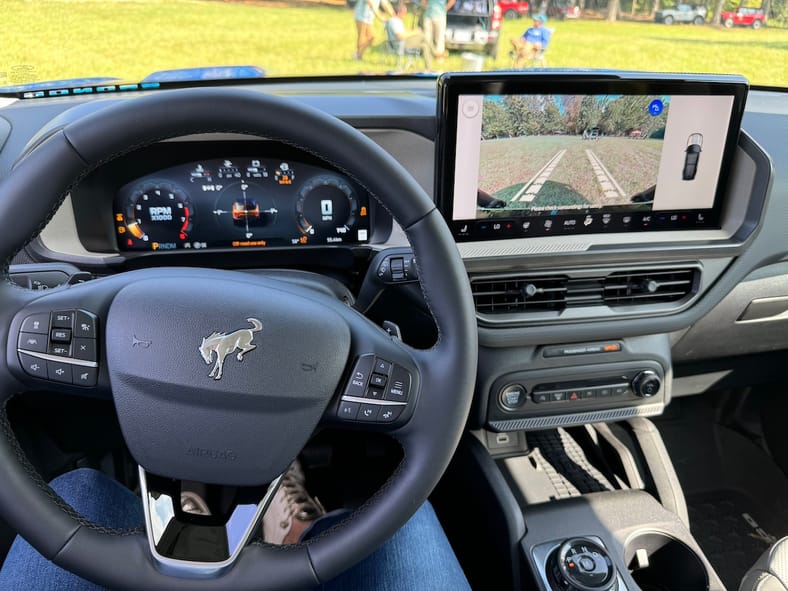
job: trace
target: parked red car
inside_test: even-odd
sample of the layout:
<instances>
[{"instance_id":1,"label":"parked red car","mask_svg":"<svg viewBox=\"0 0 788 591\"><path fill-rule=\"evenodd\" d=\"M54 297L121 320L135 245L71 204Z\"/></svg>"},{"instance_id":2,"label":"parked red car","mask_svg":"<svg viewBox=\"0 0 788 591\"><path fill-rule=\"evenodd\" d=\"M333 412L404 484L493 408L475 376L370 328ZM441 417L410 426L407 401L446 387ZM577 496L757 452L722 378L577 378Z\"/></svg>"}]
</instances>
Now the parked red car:
<instances>
[{"instance_id":1,"label":"parked red car","mask_svg":"<svg viewBox=\"0 0 788 591\"><path fill-rule=\"evenodd\" d=\"M730 28L735 25L740 26L749 26L754 29L758 29L766 24L767 17L763 10L758 8L746 8L742 7L734 11L725 11L721 13L721 20L725 27Z\"/></svg>"},{"instance_id":2,"label":"parked red car","mask_svg":"<svg viewBox=\"0 0 788 591\"><path fill-rule=\"evenodd\" d=\"M528 2L523 0L499 0L498 5L504 18L509 19L513 19L528 15L530 7Z\"/></svg>"}]
</instances>

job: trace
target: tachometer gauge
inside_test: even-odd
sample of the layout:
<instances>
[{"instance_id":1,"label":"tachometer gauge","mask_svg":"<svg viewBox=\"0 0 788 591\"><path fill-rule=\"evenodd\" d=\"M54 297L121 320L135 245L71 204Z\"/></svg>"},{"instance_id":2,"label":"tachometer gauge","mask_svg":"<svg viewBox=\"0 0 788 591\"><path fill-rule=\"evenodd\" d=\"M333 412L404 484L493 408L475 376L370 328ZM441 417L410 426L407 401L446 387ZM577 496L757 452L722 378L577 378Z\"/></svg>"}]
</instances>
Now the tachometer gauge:
<instances>
[{"instance_id":1,"label":"tachometer gauge","mask_svg":"<svg viewBox=\"0 0 788 591\"><path fill-rule=\"evenodd\" d=\"M125 202L123 210L116 213L117 232L122 236L126 235L129 246L133 246L136 240L153 249L175 248L187 239L193 224L193 209L184 190L171 182L147 182L132 190Z\"/></svg>"},{"instance_id":2,"label":"tachometer gauge","mask_svg":"<svg viewBox=\"0 0 788 591\"><path fill-rule=\"evenodd\" d=\"M297 224L303 235L316 235L326 237L326 241L333 242L330 238L341 237L349 233L355 224L358 211L358 200L354 191L347 181L335 175L319 175L308 180L299 190L296 207Z\"/></svg>"}]
</instances>

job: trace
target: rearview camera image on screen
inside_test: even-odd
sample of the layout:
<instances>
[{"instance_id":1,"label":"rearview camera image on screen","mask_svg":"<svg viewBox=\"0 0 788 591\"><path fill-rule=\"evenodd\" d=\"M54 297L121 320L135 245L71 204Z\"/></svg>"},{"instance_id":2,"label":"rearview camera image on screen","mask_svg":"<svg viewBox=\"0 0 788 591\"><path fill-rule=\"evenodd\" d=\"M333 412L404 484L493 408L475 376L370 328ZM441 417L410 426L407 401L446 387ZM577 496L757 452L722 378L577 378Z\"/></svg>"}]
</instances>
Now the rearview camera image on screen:
<instances>
[{"instance_id":1,"label":"rearview camera image on screen","mask_svg":"<svg viewBox=\"0 0 788 591\"><path fill-rule=\"evenodd\" d=\"M494 95L483 98L476 218L510 216L517 210L528 215L537 215L541 212L588 210L601 208L611 212L624 207L627 211L650 210L653 202L671 103L669 96L641 95L635 96L593 95Z\"/></svg>"}]
</instances>

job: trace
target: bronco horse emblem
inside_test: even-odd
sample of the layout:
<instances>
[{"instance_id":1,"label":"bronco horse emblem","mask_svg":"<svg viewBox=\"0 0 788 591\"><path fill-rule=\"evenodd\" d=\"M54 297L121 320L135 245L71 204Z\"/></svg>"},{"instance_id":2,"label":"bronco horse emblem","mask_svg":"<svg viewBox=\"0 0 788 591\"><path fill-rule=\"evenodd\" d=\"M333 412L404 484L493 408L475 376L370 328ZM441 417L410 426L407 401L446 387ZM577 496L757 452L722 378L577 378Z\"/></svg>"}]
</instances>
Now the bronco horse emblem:
<instances>
[{"instance_id":1,"label":"bronco horse emblem","mask_svg":"<svg viewBox=\"0 0 788 591\"><path fill-rule=\"evenodd\" d=\"M222 376L224 360L227 356L233 353L236 349L240 349L236 357L239 362L243 360L243 356L257 347L252 342L255 333L262 329L262 322L254 317L246 320L254 326L249 329L240 329L228 334L215 332L202 340L199 350L206 364L210 364L214 353L216 353L216 362L209 376L216 380L220 380Z\"/></svg>"}]
</instances>

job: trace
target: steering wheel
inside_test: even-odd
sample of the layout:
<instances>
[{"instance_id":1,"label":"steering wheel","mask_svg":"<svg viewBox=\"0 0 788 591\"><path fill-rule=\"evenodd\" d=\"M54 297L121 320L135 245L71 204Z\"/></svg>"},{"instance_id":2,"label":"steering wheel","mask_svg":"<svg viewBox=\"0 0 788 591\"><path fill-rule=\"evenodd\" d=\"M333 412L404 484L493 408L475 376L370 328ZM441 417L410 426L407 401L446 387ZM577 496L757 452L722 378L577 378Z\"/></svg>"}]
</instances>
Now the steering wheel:
<instances>
[{"instance_id":1,"label":"steering wheel","mask_svg":"<svg viewBox=\"0 0 788 591\"><path fill-rule=\"evenodd\" d=\"M0 293L0 328L7 342L6 368L0 374L0 391L5 401L18 392L42 389L73 393L112 393L125 442L139 467L148 531L114 531L86 520L63 501L35 473L15 439L3 407L0 446L0 513L44 556L67 570L113 589L234 590L307 588L328 580L355 564L397 531L428 496L445 469L459 441L471 403L477 359L476 322L467 276L450 232L429 197L393 158L351 126L299 102L238 88L162 91L109 105L58 130L25 156L0 185L0 257L6 261ZM373 195L403 227L415 252L424 298L437 324L439 339L430 350L415 349L395 339L344 303L305 287L238 272L195 268L144 269L42 292L19 289L8 280L8 261L35 237L79 180L97 167L132 150L168 138L207 132L238 132L284 142L315 155L353 177ZM400 444L404 456L392 475L368 501L338 525L303 544L275 547L259 542L248 543L278 479L315 431L326 425L385 432ZM254 511L230 516L227 527L244 533L229 556L219 561L185 560L162 553L151 520L171 497L148 490L151 480L177 479L233 486L259 487L265 492ZM65 327L72 329L72 351L65 357L29 350L19 335L31 331L45 336ZM364 392L372 374L386 382L384 400L369 400ZM372 407L372 419L353 410Z\"/></svg>"}]
</instances>

